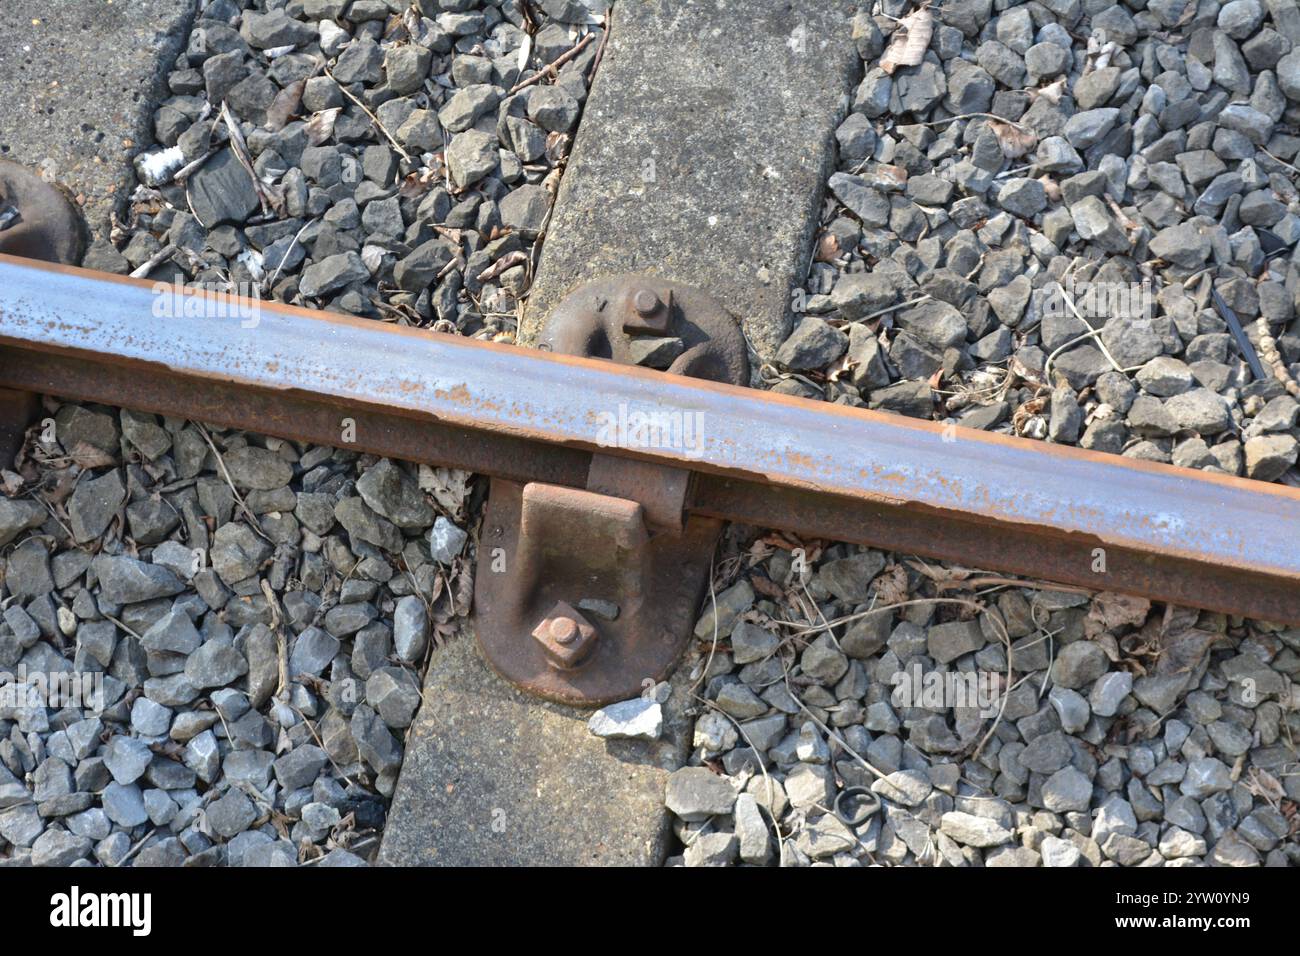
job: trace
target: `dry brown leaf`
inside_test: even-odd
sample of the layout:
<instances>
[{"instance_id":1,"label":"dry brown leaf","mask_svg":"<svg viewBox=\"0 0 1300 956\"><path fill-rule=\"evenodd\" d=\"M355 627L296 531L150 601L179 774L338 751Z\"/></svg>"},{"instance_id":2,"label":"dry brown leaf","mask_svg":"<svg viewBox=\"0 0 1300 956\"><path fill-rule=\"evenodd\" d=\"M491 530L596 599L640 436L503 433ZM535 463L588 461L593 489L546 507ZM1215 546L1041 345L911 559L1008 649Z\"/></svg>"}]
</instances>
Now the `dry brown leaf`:
<instances>
[{"instance_id":1,"label":"dry brown leaf","mask_svg":"<svg viewBox=\"0 0 1300 956\"><path fill-rule=\"evenodd\" d=\"M888 74L892 74L899 66L914 66L920 64L929 45L933 31L933 18L928 7L922 7L901 20L892 36L890 44L879 62L879 67Z\"/></svg>"},{"instance_id":2,"label":"dry brown leaf","mask_svg":"<svg viewBox=\"0 0 1300 956\"><path fill-rule=\"evenodd\" d=\"M1162 642L1159 657L1156 663L1155 672L1161 675L1170 675L1188 673L1196 669L1210 649L1224 635L1195 628L1189 628L1170 635Z\"/></svg>"},{"instance_id":3,"label":"dry brown leaf","mask_svg":"<svg viewBox=\"0 0 1300 956\"><path fill-rule=\"evenodd\" d=\"M454 592L455 610L458 617L467 617L472 609L474 590L474 567L469 561L458 558L453 566L453 580L449 586L454 585Z\"/></svg>"},{"instance_id":4,"label":"dry brown leaf","mask_svg":"<svg viewBox=\"0 0 1300 956\"><path fill-rule=\"evenodd\" d=\"M1285 789L1278 779L1268 771L1258 767L1252 767L1247 775L1246 786L1252 793L1272 802L1280 801L1286 798Z\"/></svg>"},{"instance_id":5,"label":"dry brown leaf","mask_svg":"<svg viewBox=\"0 0 1300 956\"><path fill-rule=\"evenodd\" d=\"M66 450L68 456L83 470L87 470L114 466L116 462L114 458L102 450L82 441L78 441Z\"/></svg>"},{"instance_id":6,"label":"dry brown leaf","mask_svg":"<svg viewBox=\"0 0 1300 956\"><path fill-rule=\"evenodd\" d=\"M886 606L901 603L909 598L908 579L906 571L901 565L895 564L878 575L872 583L871 588L875 591L878 605Z\"/></svg>"},{"instance_id":7,"label":"dry brown leaf","mask_svg":"<svg viewBox=\"0 0 1300 956\"><path fill-rule=\"evenodd\" d=\"M787 535L778 531L771 531L758 540L766 546L789 552L799 548L805 548L810 554L812 549L808 549L797 537Z\"/></svg>"},{"instance_id":8,"label":"dry brown leaf","mask_svg":"<svg viewBox=\"0 0 1300 956\"><path fill-rule=\"evenodd\" d=\"M1013 414L1013 424L1016 434L1023 434L1023 428L1029 419L1039 414L1045 409L1048 400L1047 396L1039 396L1020 405Z\"/></svg>"},{"instance_id":9,"label":"dry brown leaf","mask_svg":"<svg viewBox=\"0 0 1300 956\"><path fill-rule=\"evenodd\" d=\"M1009 159L1015 159L1024 156L1037 146L1038 139L1036 133L1025 127L998 119L989 119L988 123L998 140L1004 155Z\"/></svg>"},{"instance_id":10,"label":"dry brown leaf","mask_svg":"<svg viewBox=\"0 0 1300 956\"><path fill-rule=\"evenodd\" d=\"M507 270L515 266L529 263L529 255L521 250L516 250L498 259L490 266L477 275L480 282L487 282L494 279Z\"/></svg>"},{"instance_id":11,"label":"dry brown leaf","mask_svg":"<svg viewBox=\"0 0 1300 956\"><path fill-rule=\"evenodd\" d=\"M1103 633L1096 636L1093 640L1094 643L1101 647L1108 658L1112 663L1117 663L1121 661L1122 655L1117 641L1114 636L1108 633Z\"/></svg>"},{"instance_id":12,"label":"dry brown leaf","mask_svg":"<svg viewBox=\"0 0 1300 956\"><path fill-rule=\"evenodd\" d=\"M1111 631L1124 626L1140 627L1146 620L1151 608L1151 603L1148 599L1115 592L1099 592L1092 601L1088 616L1089 621L1098 623L1101 631Z\"/></svg>"},{"instance_id":13,"label":"dry brown leaf","mask_svg":"<svg viewBox=\"0 0 1300 956\"><path fill-rule=\"evenodd\" d=\"M412 4L403 14L401 20L403 26L409 38L413 39L420 35L421 31L421 22L420 9L416 4Z\"/></svg>"},{"instance_id":14,"label":"dry brown leaf","mask_svg":"<svg viewBox=\"0 0 1300 956\"><path fill-rule=\"evenodd\" d=\"M554 166L567 156L572 138L567 133L551 132L547 137L545 147L545 155L550 164Z\"/></svg>"},{"instance_id":15,"label":"dry brown leaf","mask_svg":"<svg viewBox=\"0 0 1300 956\"><path fill-rule=\"evenodd\" d=\"M314 146L320 146L332 138L335 121L341 111L341 107L337 107L319 111L313 114L305 124L305 133L308 143Z\"/></svg>"},{"instance_id":16,"label":"dry brown leaf","mask_svg":"<svg viewBox=\"0 0 1300 956\"><path fill-rule=\"evenodd\" d=\"M784 590L770 579L762 574L751 574L750 579L751 583L755 591L766 597L779 601L783 599L785 594Z\"/></svg>"},{"instance_id":17,"label":"dry brown leaf","mask_svg":"<svg viewBox=\"0 0 1300 956\"><path fill-rule=\"evenodd\" d=\"M834 263L842 253L838 239L834 234L827 232L820 237L817 245L816 260L820 262Z\"/></svg>"},{"instance_id":18,"label":"dry brown leaf","mask_svg":"<svg viewBox=\"0 0 1300 956\"><path fill-rule=\"evenodd\" d=\"M464 520L469 481L472 476L470 472L457 469L420 465L418 482L420 489L431 494L437 504L455 521Z\"/></svg>"},{"instance_id":19,"label":"dry brown leaf","mask_svg":"<svg viewBox=\"0 0 1300 956\"><path fill-rule=\"evenodd\" d=\"M1195 609L1172 605L1167 606L1160 625L1157 658L1155 668L1156 674L1167 675L1187 673L1196 669L1214 644L1225 635L1195 627L1201 614Z\"/></svg>"},{"instance_id":20,"label":"dry brown leaf","mask_svg":"<svg viewBox=\"0 0 1300 956\"><path fill-rule=\"evenodd\" d=\"M267 118L266 129L273 131L278 131L284 128L299 109L306 83L306 79L300 79L282 90L278 93L266 113Z\"/></svg>"},{"instance_id":21,"label":"dry brown leaf","mask_svg":"<svg viewBox=\"0 0 1300 956\"><path fill-rule=\"evenodd\" d=\"M1066 90L1066 77L1062 77L1052 83L1037 89L1036 94L1046 99L1055 106L1059 103Z\"/></svg>"},{"instance_id":22,"label":"dry brown leaf","mask_svg":"<svg viewBox=\"0 0 1300 956\"><path fill-rule=\"evenodd\" d=\"M1020 359L1013 356L1009 364L1009 370L1015 377L1033 385L1040 386L1046 385L1040 374L1030 368Z\"/></svg>"},{"instance_id":23,"label":"dry brown leaf","mask_svg":"<svg viewBox=\"0 0 1300 956\"><path fill-rule=\"evenodd\" d=\"M827 378L833 382L837 382L857 367L857 363L853 361L849 353L847 352L830 365L827 369Z\"/></svg>"},{"instance_id":24,"label":"dry brown leaf","mask_svg":"<svg viewBox=\"0 0 1300 956\"><path fill-rule=\"evenodd\" d=\"M401 198L414 198L424 194L441 181L441 176L436 170L428 167L424 167L419 170L411 172L404 177L399 188L399 194Z\"/></svg>"}]
</instances>

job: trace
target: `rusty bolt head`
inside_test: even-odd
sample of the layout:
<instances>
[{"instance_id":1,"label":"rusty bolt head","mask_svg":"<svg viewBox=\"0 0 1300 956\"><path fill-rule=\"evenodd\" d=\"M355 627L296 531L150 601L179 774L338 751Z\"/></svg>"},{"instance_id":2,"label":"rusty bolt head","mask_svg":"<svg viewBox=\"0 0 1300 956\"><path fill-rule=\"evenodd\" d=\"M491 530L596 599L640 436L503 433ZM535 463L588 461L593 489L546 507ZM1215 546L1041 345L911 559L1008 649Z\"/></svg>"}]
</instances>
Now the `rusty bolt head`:
<instances>
[{"instance_id":1,"label":"rusty bolt head","mask_svg":"<svg viewBox=\"0 0 1300 956\"><path fill-rule=\"evenodd\" d=\"M630 289L627 297L623 325L624 331L630 334L666 335L670 332L672 315L672 301L671 292L662 298L654 289L647 286L635 286Z\"/></svg>"},{"instance_id":2,"label":"rusty bolt head","mask_svg":"<svg viewBox=\"0 0 1300 956\"><path fill-rule=\"evenodd\" d=\"M597 637L596 629L579 611L566 602L560 601L532 631L532 637L540 644L549 664L557 669L566 670L575 668L581 664L594 647Z\"/></svg>"},{"instance_id":3,"label":"rusty bolt head","mask_svg":"<svg viewBox=\"0 0 1300 956\"><path fill-rule=\"evenodd\" d=\"M579 636L578 624L569 617L558 617L551 619L549 627L549 636L557 643L564 645L569 645Z\"/></svg>"},{"instance_id":4,"label":"rusty bolt head","mask_svg":"<svg viewBox=\"0 0 1300 956\"><path fill-rule=\"evenodd\" d=\"M644 318L652 317L661 306L658 296L654 291L648 288L642 288L635 292L632 300L635 311Z\"/></svg>"}]
</instances>

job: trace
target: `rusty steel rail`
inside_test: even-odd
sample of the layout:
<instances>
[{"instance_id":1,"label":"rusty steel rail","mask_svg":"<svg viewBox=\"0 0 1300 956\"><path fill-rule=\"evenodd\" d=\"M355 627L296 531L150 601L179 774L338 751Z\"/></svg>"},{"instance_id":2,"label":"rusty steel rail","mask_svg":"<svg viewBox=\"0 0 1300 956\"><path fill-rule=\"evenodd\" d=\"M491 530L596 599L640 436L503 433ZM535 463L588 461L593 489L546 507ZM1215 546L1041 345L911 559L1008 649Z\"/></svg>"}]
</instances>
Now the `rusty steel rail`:
<instances>
[{"instance_id":1,"label":"rusty steel rail","mask_svg":"<svg viewBox=\"0 0 1300 956\"><path fill-rule=\"evenodd\" d=\"M357 450L468 469L508 479L584 487L592 452L600 451L687 469L696 474L686 507L692 513L913 553L1103 590L1115 590L1283 623L1300 625L1300 490L701 381L595 360L571 358L263 302L256 326L202 312L237 313L225 296L191 291L171 315L155 316L157 297L149 283L0 256L0 386L181 416L303 441L340 445L343 418L354 420ZM611 426L649 415L682 429L675 447L611 446Z\"/></svg>"}]
</instances>

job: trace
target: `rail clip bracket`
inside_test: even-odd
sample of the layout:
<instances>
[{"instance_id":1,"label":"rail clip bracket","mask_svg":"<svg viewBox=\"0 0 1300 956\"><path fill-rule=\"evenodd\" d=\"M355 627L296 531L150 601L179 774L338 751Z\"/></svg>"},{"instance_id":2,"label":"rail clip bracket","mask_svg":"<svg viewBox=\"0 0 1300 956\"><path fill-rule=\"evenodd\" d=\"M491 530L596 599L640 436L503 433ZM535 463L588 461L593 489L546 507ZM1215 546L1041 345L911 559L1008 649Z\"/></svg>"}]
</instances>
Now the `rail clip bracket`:
<instances>
[{"instance_id":1,"label":"rail clip bracket","mask_svg":"<svg viewBox=\"0 0 1300 956\"><path fill-rule=\"evenodd\" d=\"M479 546L476 580L477 639L487 661L500 676L532 694L571 706L592 707L633 697L671 673L690 638L723 522L685 514L692 472L628 457L638 448L665 441L696 442L707 422L656 422L652 409L609 409L609 453L593 453L585 488L492 479ZM539 338L540 346L559 353L610 359L740 385L749 384L746 346L737 321L705 292L676 283L634 275L595 281L579 288L555 308Z\"/></svg>"},{"instance_id":2,"label":"rail clip bracket","mask_svg":"<svg viewBox=\"0 0 1300 956\"><path fill-rule=\"evenodd\" d=\"M0 253L68 265L79 264L85 245L85 229L78 211L65 193L58 187L43 180L33 171L10 160L0 159ZM37 419L40 406L37 394L0 388L0 467L11 468L24 442L27 428Z\"/></svg>"}]
</instances>

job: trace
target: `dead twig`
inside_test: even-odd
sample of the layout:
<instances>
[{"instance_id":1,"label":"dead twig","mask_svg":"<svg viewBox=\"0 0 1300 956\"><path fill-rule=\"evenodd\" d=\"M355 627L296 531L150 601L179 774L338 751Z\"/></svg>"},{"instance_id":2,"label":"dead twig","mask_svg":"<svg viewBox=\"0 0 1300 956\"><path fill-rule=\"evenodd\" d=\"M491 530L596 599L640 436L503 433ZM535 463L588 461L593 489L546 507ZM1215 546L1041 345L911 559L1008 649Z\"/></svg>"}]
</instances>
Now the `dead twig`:
<instances>
[{"instance_id":1,"label":"dead twig","mask_svg":"<svg viewBox=\"0 0 1300 956\"><path fill-rule=\"evenodd\" d=\"M231 490L233 495L248 523L257 534L269 543L274 544L261 528L243 498L238 491L222 457L204 426L198 422L193 422L216 458L221 470L222 474Z\"/></svg>"},{"instance_id":2,"label":"dead twig","mask_svg":"<svg viewBox=\"0 0 1300 956\"><path fill-rule=\"evenodd\" d=\"M599 69L611 33L613 14L612 7L606 15L603 34L599 45L588 74L588 83L590 84Z\"/></svg>"},{"instance_id":3,"label":"dead twig","mask_svg":"<svg viewBox=\"0 0 1300 956\"><path fill-rule=\"evenodd\" d=\"M279 263L268 281L264 282L262 286L264 293L274 288L275 281L278 279L284 263L297 245L302 234L312 225L317 221L317 217L313 217L296 233L289 247L285 250Z\"/></svg>"},{"instance_id":4,"label":"dead twig","mask_svg":"<svg viewBox=\"0 0 1300 956\"><path fill-rule=\"evenodd\" d=\"M282 624L283 619L279 601L267 580L263 578L259 583L264 596L268 603L272 616L271 627L276 637L277 643L278 684L275 697L283 702L288 700L287 691L289 680L287 642Z\"/></svg>"},{"instance_id":5,"label":"dead twig","mask_svg":"<svg viewBox=\"0 0 1300 956\"><path fill-rule=\"evenodd\" d=\"M237 159L249 174L261 205L263 214L269 216L280 213L284 201L273 196L257 174L246 143L237 121L230 112L228 104L223 100L219 117L228 130L231 148Z\"/></svg>"},{"instance_id":6,"label":"dead twig","mask_svg":"<svg viewBox=\"0 0 1300 956\"><path fill-rule=\"evenodd\" d=\"M958 580L935 581L935 589L939 591L958 590L1001 586L1024 587L1036 590L1046 590L1091 595L1097 592L1086 588L1041 581L1025 580L995 576L984 576Z\"/></svg>"},{"instance_id":7,"label":"dead twig","mask_svg":"<svg viewBox=\"0 0 1300 956\"><path fill-rule=\"evenodd\" d=\"M595 39L595 33L588 33L574 46L531 77L518 83L508 91L507 96L511 96L523 89L539 82L548 75L553 76L557 75L558 68L573 59Z\"/></svg>"},{"instance_id":8,"label":"dead twig","mask_svg":"<svg viewBox=\"0 0 1300 956\"><path fill-rule=\"evenodd\" d=\"M691 696L711 709L725 717L733 724L738 732L755 755L760 770L765 780L767 798L768 804L772 803L774 795L773 782L765 766L763 753L758 750L742 726L733 716L722 709L715 703L692 692ZM769 813L772 829L776 835L778 846L778 865L783 865L785 860L785 851L784 840L779 823L774 814Z\"/></svg>"},{"instance_id":9,"label":"dead twig","mask_svg":"<svg viewBox=\"0 0 1300 956\"><path fill-rule=\"evenodd\" d=\"M931 122L916 124L920 126L931 127L938 126L965 119L981 118L1004 124L1026 133L1033 133L1031 129L1023 125L989 113L981 112L973 112L953 116Z\"/></svg>"},{"instance_id":10,"label":"dead twig","mask_svg":"<svg viewBox=\"0 0 1300 956\"><path fill-rule=\"evenodd\" d=\"M337 84L342 93L346 96L366 114L376 128L389 142L408 164L414 164L413 158L379 120L375 113L370 110L366 105L349 91L345 85L336 80L328 67L323 67L325 74Z\"/></svg>"},{"instance_id":11,"label":"dead twig","mask_svg":"<svg viewBox=\"0 0 1300 956\"><path fill-rule=\"evenodd\" d=\"M709 593L713 617L713 634L708 656L699 677L692 685L689 691L693 693L706 679L714 658L719 636L717 622L717 610L716 593L714 577L716 570L716 565L711 568L709 580Z\"/></svg>"},{"instance_id":12,"label":"dead twig","mask_svg":"<svg viewBox=\"0 0 1300 956\"><path fill-rule=\"evenodd\" d=\"M223 148L222 146L217 146L209 149L199 157L183 166L172 176L171 181L173 183L183 182Z\"/></svg>"},{"instance_id":13,"label":"dead twig","mask_svg":"<svg viewBox=\"0 0 1300 956\"><path fill-rule=\"evenodd\" d=\"M146 278L153 269L176 253L176 246L167 244L128 275L132 278L141 279Z\"/></svg>"},{"instance_id":14,"label":"dead twig","mask_svg":"<svg viewBox=\"0 0 1300 956\"><path fill-rule=\"evenodd\" d=\"M888 775L870 763L820 719L802 701L795 692L789 680L789 672L783 658L782 663L785 673L785 683L787 692L791 698L804 712L825 734L836 742L844 751L852 756L866 769L880 779L885 779Z\"/></svg>"}]
</instances>

